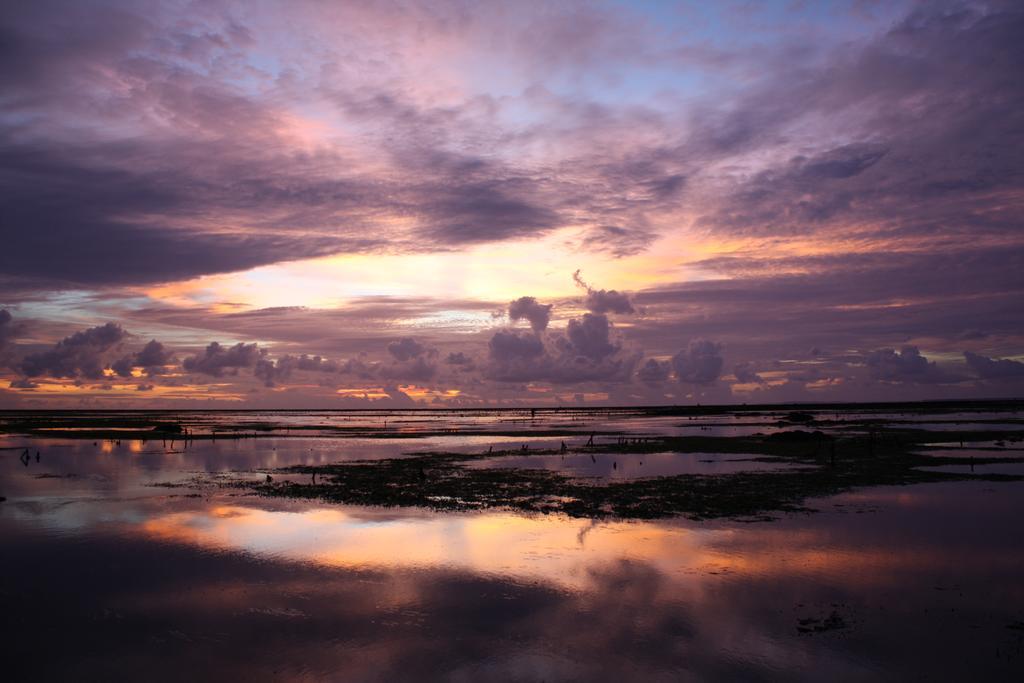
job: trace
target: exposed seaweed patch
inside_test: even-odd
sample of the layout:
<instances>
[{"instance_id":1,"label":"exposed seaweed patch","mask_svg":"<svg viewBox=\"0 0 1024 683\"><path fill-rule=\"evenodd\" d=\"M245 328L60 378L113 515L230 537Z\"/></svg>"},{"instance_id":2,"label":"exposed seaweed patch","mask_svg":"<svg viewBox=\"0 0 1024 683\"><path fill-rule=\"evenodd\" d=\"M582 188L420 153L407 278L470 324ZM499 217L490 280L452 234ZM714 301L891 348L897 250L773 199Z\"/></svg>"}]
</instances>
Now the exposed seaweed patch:
<instances>
[{"instance_id":1,"label":"exposed seaweed patch","mask_svg":"<svg viewBox=\"0 0 1024 683\"><path fill-rule=\"evenodd\" d=\"M535 450L526 454L545 455L561 452L611 452L622 453L681 452L761 453L761 460L799 464L804 466L780 471L757 471L710 475L689 474L598 484L581 482L562 473L540 469L478 469L463 466L478 455L440 452L420 453L397 459L288 467L272 471L286 480L237 483L262 495L377 506L417 506L443 510L463 510L500 507L532 512L555 512L583 518L615 517L640 519L681 516L699 520L717 518L769 519L772 512L808 511L806 499L832 495L858 487L964 480L1015 481L1021 476L938 472L918 468L944 464L988 464L990 459L923 456L911 451L920 444L915 434L899 433L835 439L819 432L795 431L756 437L653 437L626 443L606 443L567 451ZM488 452L487 457L525 454L522 450ZM296 474L309 481L296 481Z\"/></svg>"}]
</instances>

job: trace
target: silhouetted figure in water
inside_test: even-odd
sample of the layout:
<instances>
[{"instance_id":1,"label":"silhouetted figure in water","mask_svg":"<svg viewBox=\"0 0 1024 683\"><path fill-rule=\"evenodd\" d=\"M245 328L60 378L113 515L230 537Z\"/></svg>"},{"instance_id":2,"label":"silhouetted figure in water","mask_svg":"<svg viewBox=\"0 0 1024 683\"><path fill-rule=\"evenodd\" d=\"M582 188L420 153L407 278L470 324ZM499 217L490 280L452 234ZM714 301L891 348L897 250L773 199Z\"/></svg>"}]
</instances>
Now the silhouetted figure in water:
<instances>
[{"instance_id":1,"label":"silhouetted figure in water","mask_svg":"<svg viewBox=\"0 0 1024 683\"><path fill-rule=\"evenodd\" d=\"M25 467L27 467L29 463L30 458L29 457L29 450L25 449L21 455L20 459Z\"/></svg>"},{"instance_id":2,"label":"silhouetted figure in water","mask_svg":"<svg viewBox=\"0 0 1024 683\"><path fill-rule=\"evenodd\" d=\"M40 462L40 453L41 452L37 451L35 457L35 459L37 463Z\"/></svg>"},{"instance_id":3,"label":"silhouetted figure in water","mask_svg":"<svg viewBox=\"0 0 1024 683\"><path fill-rule=\"evenodd\" d=\"M316 474L315 470L312 474L312 484L315 485L316 485Z\"/></svg>"},{"instance_id":4,"label":"silhouetted figure in water","mask_svg":"<svg viewBox=\"0 0 1024 683\"><path fill-rule=\"evenodd\" d=\"M528 451L528 447L527 444L523 444L521 448L521 451L525 452Z\"/></svg>"},{"instance_id":5,"label":"silhouetted figure in water","mask_svg":"<svg viewBox=\"0 0 1024 683\"><path fill-rule=\"evenodd\" d=\"M566 444L563 440L561 443L560 451L563 453L567 452L568 449Z\"/></svg>"},{"instance_id":6,"label":"silhouetted figure in water","mask_svg":"<svg viewBox=\"0 0 1024 683\"><path fill-rule=\"evenodd\" d=\"M493 445L490 445L488 450L488 454L491 454L493 451Z\"/></svg>"},{"instance_id":7,"label":"silhouetted figure in water","mask_svg":"<svg viewBox=\"0 0 1024 683\"><path fill-rule=\"evenodd\" d=\"M589 438L586 445L589 446L593 446L594 444L594 433L592 433Z\"/></svg>"},{"instance_id":8,"label":"silhouetted figure in water","mask_svg":"<svg viewBox=\"0 0 1024 683\"><path fill-rule=\"evenodd\" d=\"M617 470L617 462L615 461L613 461L613 470Z\"/></svg>"},{"instance_id":9,"label":"silhouetted figure in water","mask_svg":"<svg viewBox=\"0 0 1024 683\"><path fill-rule=\"evenodd\" d=\"M266 479L265 482L267 483L271 483L273 480L270 474L266 475Z\"/></svg>"}]
</instances>

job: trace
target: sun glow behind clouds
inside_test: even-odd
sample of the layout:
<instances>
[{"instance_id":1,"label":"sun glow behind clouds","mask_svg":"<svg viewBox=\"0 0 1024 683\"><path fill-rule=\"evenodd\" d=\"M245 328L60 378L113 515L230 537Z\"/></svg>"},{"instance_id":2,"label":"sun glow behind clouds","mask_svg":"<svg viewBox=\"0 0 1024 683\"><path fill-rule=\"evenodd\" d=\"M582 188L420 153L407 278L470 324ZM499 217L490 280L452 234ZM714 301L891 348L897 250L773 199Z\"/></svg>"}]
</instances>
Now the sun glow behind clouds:
<instances>
[{"instance_id":1,"label":"sun glow behind clouds","mask_svg":"<svg viewBox=\"0 0 1024 683\"><path fill-rule=\"evenodd\" d=\"M681 262L687 254L681 240L666 240L645 253L621 258L581 251L573 242L577 231L566 229L542 238L473 246L462 251L403 254L350 254L272 265L232 274L208 276L142 290L151 299L175 306L209 306L225 313L239 309L290 306L333 308L369 296L426 297L441 300L473 300L503 303L527 293L540 298L565 298L579 294L570 274L579 268L604 287L633 290L676 281L682 272Z\"/></svg>"}]
</instances>

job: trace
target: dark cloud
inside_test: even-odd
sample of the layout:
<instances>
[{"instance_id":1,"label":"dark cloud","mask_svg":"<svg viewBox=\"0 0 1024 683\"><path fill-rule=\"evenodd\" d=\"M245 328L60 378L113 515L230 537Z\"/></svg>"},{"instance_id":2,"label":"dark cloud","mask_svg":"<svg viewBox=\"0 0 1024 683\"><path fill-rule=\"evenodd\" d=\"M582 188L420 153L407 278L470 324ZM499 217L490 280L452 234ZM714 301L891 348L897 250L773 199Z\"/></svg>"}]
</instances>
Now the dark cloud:
<instances>
[{"instance_id":1,"label":"dark cloud","mask_svg":"<svg viewBox=\"0 0 1024 683\"><path fill-rule=\"evenodd\" d=\"M418 357L427 352L427 348L412 338L404 338L400 340L392 342L387 345L387 350L397 361L406 361Z\"/></svg>"},{"instance_id":2,"label":"dark cloud","mask_svg":"<svg viewBox=\"0 0 1024 683\"><path fill-rule=\"evenodd\" d=\"M1017 302L1024 293L1024 251L1016 247L980 248L942 253L879 253L770 258L752 254L703 261L696 265L703 270L721 275L687 283L646 290L635 296L647 313L630 326L630 339L652 354L673 354L673 341L700 329L700 334L724 341L742 358L807 358L807 348L894 348L906 343L908 332L930 340L931 349L960 353L964 345L960 339L965 331L984 329L988 339L1014 345L1024 324L1024 312ZM813 306L808 307L809 293L813 293Z\"/></svg>"},{"instance_id":3,"label":"dark cloud","mask_svg":"<svg viewBox=\"0 0 1024 683\"><path fill-rule=\"evenodd\" d=\"M848 178L858 175L878 162L885 156L887 150L876 145L860 143L842 146L825 152L813 158L805 160L801 159L794 161L799 167L799 174L806 178L834 178L839 179Z\"/></svg>"},{"instance_id":4,"label":"dark cloud","mask_svg":"<svg viewBox=\"0 0 1024 683\"><path fill-rule=\"evenodd\" d=\"M551 316L552 304L541 304L533 297L525 296L510 302L508 309L508 316L513 321L524 319L528 320L534 332L543 332L547 327Z\"/></svg>"},{"instance_id":5,"label":"dark cloud","mask_svg":"<svg viewBox=\"0 0 1024 683\"><path fill-rule=\"evenodd\" d=\"M1013 75L1024 68L1024 57L1017 45L1024 26L1024 13L1018 3L922 3L875 40L835 51L819 68L806 69L798 78L786 69L732 103L729 111L718 110L697 124L698 135L679 150L707 162L745 151L778 149L799 126L813 127L815 134L793 158L773 162L769 168L728 178L731 188L705 192L695 202L708 208L699 223L710 230L729 233L802 234L855 225L883 237L919 235L1005 235L1016 231L1021 179L1018 150L1024 141L1018 114L1024 104L1024 90ZM705 129L717 127L735 133L715 142ZM851 141L842 145L828 144L837 138Z\"/></svg>"},{"instance_id":6,"label":"dark cloud","mask_svg":"<svg viewBox=\"0 0 1024 683\"><path fill-rule=\"evenodd\" d=\"M458 352L452 352L448 354L445 360L446 364L455 366L470 370L475 364L473 358L464 352L460 351Z\"/></svg>"},{"instance_id":7,"label":"dark cloud","mask_svg":"<svg viewBox=\"0 0 1024 683\"><path fill-rule=\"evenodd\" d=\"M135 360L136 365L145 368L148 374L158 374L158 369L172 362L173 358L173 353L169 350L165 348L163 344L154 339L145 345L141 351L136 355Z\"/></svg>"},{"instance_id":8,"label":"dark cloud","mask_svg":"<svg viewBox=\"0 0 1024 683\"><path fill-rule=\"evenodd\" d=\"M690 341L687 348L676 353L670 360L678 380L683 383L706 385L714 383L720 375L724 361L720 354L722 345L705 339L695 339Z\"/></svg>"},{"instance_id":9,"label":"dark cloud","mask_svg":"<svg viewBox=\"0 0 1024 683\"><path fill-rule=\"evenodd\" d=\"M567 338L572 352L590 359L597 361L617 352L621 348L618 344L610 342L610 324L606 315L594 313L585 313L581 319L574 319L569 321L566 331Z\"/></svg>"},{"instance_id":10,"label":"dark cloud","mask_svg":"<svg viewBox=\"0 0 1024 683\"><path fill-rule=\"evenodd\" d=\"M436 363L426 354L422 354L404 361L399 361L380 366L379 375L385 379L422 382L430 381L435 377L438 371Z\"/></svg>"},{"instance_id":11,"label":"dark cloud","mask_svg":"<svg viewBox=\"0 0 1024 683\"><path fill-rule=\"evenodd\" d=\"M426 382L434 378L439 370L435 361L438 354L438 349L426 346L412 338L404 338L390 343L386 347L388 352L395 360L386 366L382 364L373 368L371 374L375 371L380 377L391 380Z\"/></svg>"},{"instance_id":12,"label":"dark cloud","mask_svg":"<svg viewBox=\"0 0 1024 683\"><path fill-rule=\"evenodd\" d=\"M264 357L259 358L253 367L253 375L264 382L264 386L271 387L276 386L278 382L291 378L294 371L334 374L344 372L353 372L355 368L350 362L344 366L320 356L303 354L297 356L286 354L274 360Z\"/></svg>"},{"instance_id":13,"label":"dark cloud","mask_svg":"<svg viewBox=\"0 0 1024 683\"><path fill-rule=\"evenodd\" d=\"M0 309L0 367L10 366L14 363L13 354L8 350L14 348L13 342L14 338L20 334L22 326L15 321L10 313L5 309Z\"/></svg>"},{"instance_id":14,"label":"dark cloud","mask_svg":"<svg viewBox=\"0 0 1024 683\"><path fill-rule=\"evenodd\" d=\"M14 331L13 316L5 309L0 309L0 351L3 351L6 346L13 337Z\"/></svg>"},{"instance_id":15,"label":"dark cloud","mask_svg":"<svg viewBox=\"0 0 1024 683\"><path fill-rule=\"evenodd\" d=\"M27 378L18 378L20 379L11 380L9 384L9 388L16 389L24 389L29 390L37 388L39 385Z\"/></svg>"},{"instance_id":16,"label":"dark cloud","mask_svg":"<svg viewBox=\"0 0 1024 683\"><path fill-rule=\"evenodd\" d=\"M132 377L132 370L136 367L142 367L146 375L152 376L162 374L165 366L173 361L173 353L165 348L163 344L153 339L140 351L134 354L130 354L119 359L112 364L111 368L121 377Z\"/></svg>"},{"instance_id":17,"label":"dark cloud","mask_svg":"<svg viewBox=\"0 0 1024 683\"><path fill-rule=\"evenodd\" d=\"M447 244L467 244L497 241L543 233L560 226L561 220L554 210L537 204L525 197L525 191L534 183L524 182L494 181L482 184L470 184L454 189L442 190L439 198L426 199L424 208L429 212L424 215L426 225L420 230L424 235ZM515 196L512 192L523 193L524 196Z\"/></svg>"},{"instance_id":18,"label":"dark cloud","mask_svg":"<svg viewBox=\"0 0 1024 683\"><path fill-rule=\"evenodd\" d=\"M616 226L600 226L586 230L580 244L585 250L593 252L606 252L616 257L621 258L638 254L646 250L657 236L653 233L645 230L624 228Z\"/></svg>"},{"instance_id":19,"label":"dark cloud","mask_svg":"<svg viewBox=\"0 0 1024 683\"><path fill-rule=\"evenodd\" d=\"M290 373L288 368L280 367L272 360L264 358L259 358L253 367L253 375L262 381L266 387L274 387L280 379L289 375Z\"/></svg>"},{"instance_id":20,"label":"dark cloud","mask_svg":"<svg viewBox=\"0 0 1024 683\"><path fill-rule=\"evenodd\" d=\"M93 166L95 158L118 154L117 150L79 150L80 158L69 158L75 148L48 148L46 141L5 143L0 129L0 162L6 169L0 180L0 235L6 247L0 254L0 274L35 280L41 284L68 283L87 285L169 281L210 273L241 270L278 261L319 256L340 251L359 251L368 244L363 240L311 236L299 242L283 234L220 232L181 227L192 220L186 214L199 210L211 216L239 211L202 195L184 169L148 171ZM47 269L32 266L38 254L47 253ZM136 154L160 153L141 149ZM52 250L55 241L63 246ZM192 163L182 158L182 165Z\"/></svg>"},{"instance_id":21,"label":"dark cloud","mask_svg":"<svg viewBox=\"0 0 1024 683\"><path fill-rule=\"evenodd\" d=\"M339 372L340 368L336 362L325 359L318 355L310 356L306 354L302 354L292 361L292 357L286 356L290 362L294 362L295 367L300 370L306 371L332 373Z\"/></svg>"},{"instance_id":22,"label":"dark cloud","mask_svg":"<svg viewBox=\"0 0 1024 683\"><path fill-rule=\"evenodd\" d=\"M623 314L631 314L635 312L627 294L612 290L597 290L588 285L582 278L580 270L576 270L573 275L573 279L579 287L587 290L587 295L584 304L591 313L598 314L612 313Z\"/></svg>"},{"instance_id":23,"label":"dark cloud","mask_svg":"<svg viewBox=\"0 0 1024 683\"><path fill-rule=\"evenodd\" d=\"M747 361L735 364L733 373L739 383L747 384L754 383L760 384L764 383L764 379L758 374L753 363Z\"/></svg>"},{"instance_id":24,"label":"dark cloud","mask_svg":"<svg viewBox=\"0 0 1024 683\"><path fill-rule=\"evenodd\" d=\"M651 358L646 361L637 371L637 378L644 383L654 384L666 381L671 371L671 363L667 361L661 361Z\"/></svg>"},{"instance_id":25,"label":"dark cloud","mask_svg":"<svg viewBox=\"0 0 1024 683\"><path fill-rule=\"evenodd\" d=\"M611 326L606 316L588 313L581 318L569 320L565 335L550 335L546 340L536 335L508 330L497 330L489 341L490 364L484 372L487 377L504 382L549 381L556 384L595 381L628 381L639 358L634 354L623 354L621 344L610 339Z\"/></svg>"},{"instance_id":26,"label":"dark cloud","mask_svg":"<svg viewBox=\"0 0 1024 683\"><path fill-rule=\"evenodd\" d=\"M220 378L226 369L230 370L236 373L239 368L247 368L254 367L262 354L255 343L248 344L240 342L230 347L223 346L217 342L211 342L205 349L203 353L186 358L183 363L183 368L189 372L196 372Z\"/></svg>"},{"instance_id":27,"label":"dark cloud","mask_svg":"<svg viewBox=\"0 0 1024 683\"><path fill-rule=\"evenodd\" d=\"M60 341L50 350L25 356L20 365L22 372L28 377L47 375L58 378L75 378L98 379L103 377L105 368L109 366L105 359L105 354L124 340L127 334L119 325L112 323L106 324L78 332Z\"/></svg>"},{"instance_id":28,"label":"dark cloud","mask_svg":"<svg viewBox=\"0 0 1024 683\"><path fill-rule=\"evenodd\" d=\"M941 370L934 361L928 361L926 357L922 356L918 348L913 346L906 346L898 351L891 348L879 349L866 355L865 362L873 379L889 382L942 383L957 382L963 379Z\"/></svg>"},{"instance_id":29,"label":"dark cloud","mask_svg":"<svg viewBox=\"0 0 1024 683\"><path fill-rule=\"evenodd\" d=\"M994 359L965 350L964 357L967 365L974 374L983 379L998 379L1024 377L1024 363L1008 359Z\"/></svg>"},{"instance_id":30,"label":"dark cloud","mask_svg":"<svg viewBox=\"0 0 1024 683\"><path fill-rule=\"evenodd\" d=\"M119 377L131 377L134 364L132 356L124 356L111 364L111 368Z\"/></svg>"},{"instance_id":31,"label":"dark cloud","mask_svg":"<svg viewBox=\"0 0 1024 683\"><path fill-rule=\"evenodd\" d=\"M535 358L543 355L545 351L544 346L540 339L532 335L520 334L511 330L499 330L493 336L488 344L490 356L493 360L500 362L506 362L514 360Z\"/></svg>"}]
</instances>

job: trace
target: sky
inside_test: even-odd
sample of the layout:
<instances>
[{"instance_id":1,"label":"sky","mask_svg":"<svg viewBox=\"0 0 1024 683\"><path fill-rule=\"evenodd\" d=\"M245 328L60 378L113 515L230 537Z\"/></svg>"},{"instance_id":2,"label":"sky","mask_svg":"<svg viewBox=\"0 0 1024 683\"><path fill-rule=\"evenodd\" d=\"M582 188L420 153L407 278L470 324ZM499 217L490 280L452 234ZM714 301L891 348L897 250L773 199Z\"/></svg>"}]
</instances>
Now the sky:
<instances>
[{"instance_id":1,"label":"sky","mask_svg":"<svg viewBox=\"0 0 1024 683\"><path fill-rule=\"evenodd\" d=\"M541 2L254 0L38 0L0 3L0 408L356 408L629 405L1001 398L1024 396L1024 7L1017 1Z\"/></svg>"}]
</instances>

